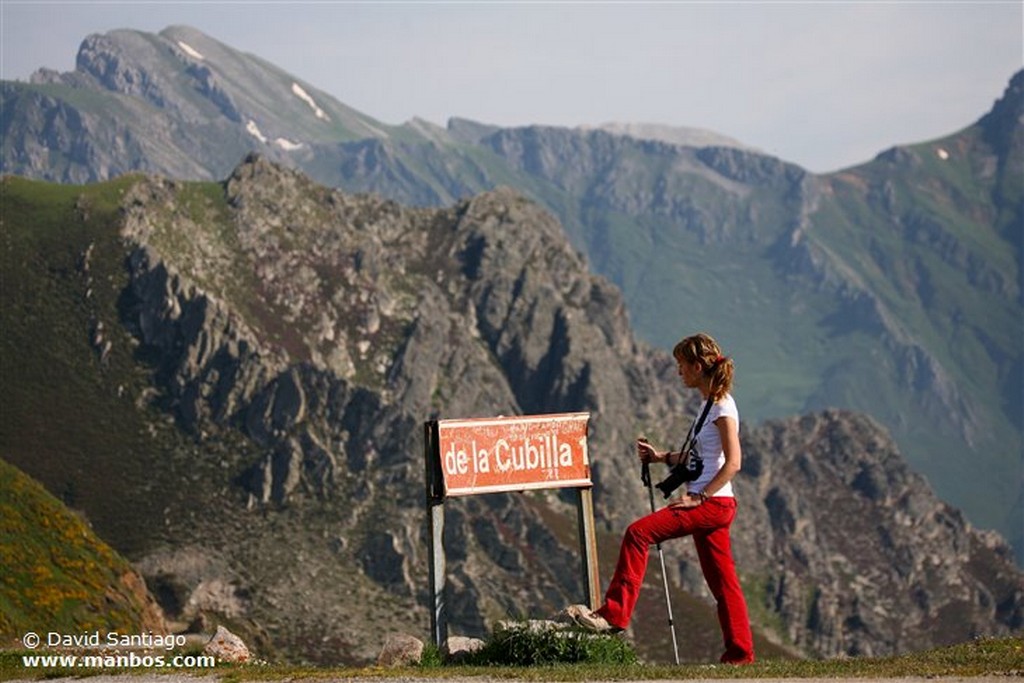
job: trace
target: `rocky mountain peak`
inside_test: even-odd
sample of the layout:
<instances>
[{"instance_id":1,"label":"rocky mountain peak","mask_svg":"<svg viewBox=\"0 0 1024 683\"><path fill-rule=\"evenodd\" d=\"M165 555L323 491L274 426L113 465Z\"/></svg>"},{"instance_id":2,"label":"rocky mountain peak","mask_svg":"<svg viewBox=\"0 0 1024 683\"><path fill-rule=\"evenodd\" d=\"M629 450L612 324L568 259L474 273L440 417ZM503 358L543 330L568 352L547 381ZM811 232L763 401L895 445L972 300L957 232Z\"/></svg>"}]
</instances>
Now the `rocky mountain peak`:
<instances>
[{"instance_id":1,"label":"rocky mountain peak","mask_svg":"<svg viewBox=\"0 0 1024 683\"><path fill-rule=\"evenodd\" d=\"M146 34L134 31L122 30L103 34L92 34L81 43L76 59L76 70L82 74L93 78L95 82L109 90L125 95L141 97L159 107L166 104L167 93L161 83L163 79L158 65L163 59L161 42Z\"/></svg>"},{"instance_id":2,"label":"rocky mountain peak","mask_svg":"<svg viewBox=\"0 0 1024 683\"><path fill-rule=\"evenodd\" d=\"M1012 150L1008 160L1017 165L1016 173L1024 173L1024 132L1024 73L1024 69L1014 74L1002 96L994 104L990 112L980 119L979 123L983 128L993 148Z\"/></svg>"},{"instance_id":3,"label":"rocky mountain peak","mask_svg":"<svg viewBox=\"0 0 1024 683\"><path fill-rule=\"evenodd\" d=\"M753 148L731 137L712 131L698 128L650 123L616 122L608 122L594 126L579 126L579 130L586 131L596 129L616 135L621 135L638 139L663 142L668 144L692 147L727 147L753 150Z\"/></svg>"}]
</instances>

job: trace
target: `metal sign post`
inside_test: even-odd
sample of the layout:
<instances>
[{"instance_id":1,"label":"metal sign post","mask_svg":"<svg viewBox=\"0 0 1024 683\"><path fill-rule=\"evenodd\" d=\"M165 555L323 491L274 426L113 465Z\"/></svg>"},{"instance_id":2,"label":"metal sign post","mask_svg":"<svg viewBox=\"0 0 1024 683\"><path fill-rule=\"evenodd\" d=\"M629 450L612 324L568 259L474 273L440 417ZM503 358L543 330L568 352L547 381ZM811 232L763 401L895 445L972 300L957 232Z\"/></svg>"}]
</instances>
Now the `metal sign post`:
<instances>
[{"instance_id":1,"label":"metal sign post","mask_svg":"<svg viewBox=\"0 0 1024 683\"><path fill-rule=\"evenodd\" d=\"M444 492L443 475L437 455L437 421L425 423L425 438L426 500L429 546L429 566L431 634L436 645L439 649L447 639L447 607L445 603L446 563L442 539L444 530Z\"/></svg>"},{"instance_id":2,"label":"metal sign post","mask_svg":"<svg viewBox=\"0 0 1024 683\"><path fill-rule=\"evenodd\" d=\"M496 492L573 487L578 489L577 509L582 574L586 603L596 610L600 591L589 457L587 443L588 413L430 421L424 424L426 503L428 528L431 631L434 642L440 649L447 639L446 564L443 542L444 520L444 503L447 497Z\"/></svg>"}]
</instances>

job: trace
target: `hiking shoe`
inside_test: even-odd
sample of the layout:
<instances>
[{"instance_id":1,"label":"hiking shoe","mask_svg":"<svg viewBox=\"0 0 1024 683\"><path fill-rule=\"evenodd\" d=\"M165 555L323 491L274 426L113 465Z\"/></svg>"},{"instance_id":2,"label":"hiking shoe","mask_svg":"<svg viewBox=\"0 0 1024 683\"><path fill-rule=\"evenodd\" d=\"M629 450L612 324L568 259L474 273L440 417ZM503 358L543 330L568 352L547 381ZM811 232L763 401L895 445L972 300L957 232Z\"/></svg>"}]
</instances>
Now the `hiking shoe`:
<instances>
[{"instance_id":1,"label":"hiking shoe","mask_svg":"<svg viewBox=\"0 0 1024 683\"><path fill-rule=\"evenodd\" d=\"M586 630L596 633L617 633L623 630L610 624L606 619L585 605L579 604L575 604L567 607L559 615L563 620L572 622Z\"/></svg>"}]
</instances>

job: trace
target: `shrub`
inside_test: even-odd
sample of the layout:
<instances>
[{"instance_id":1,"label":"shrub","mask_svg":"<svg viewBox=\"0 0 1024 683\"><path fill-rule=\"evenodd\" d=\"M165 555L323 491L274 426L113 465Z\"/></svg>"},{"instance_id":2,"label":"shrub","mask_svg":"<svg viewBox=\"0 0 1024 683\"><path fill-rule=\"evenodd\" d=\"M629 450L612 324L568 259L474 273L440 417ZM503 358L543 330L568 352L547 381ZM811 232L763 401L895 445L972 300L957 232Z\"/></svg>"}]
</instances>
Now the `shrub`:
<instances>
[{"instance_id":1,"label":"shrub","mask_svg":"<svg viewBox=\"0 0 1024 683\"><path fill-rule=\"evenodd\" d=\"M551 628L532 628L524 624L505 628L496 632L481 649L465 658L461 663L469 665L506 666L533 666L537 665L589 663L594 664L635 664L638 660L635 652L629 643L620 637L612 635L595 634L575 629Z\"/></svg>"}]
</instances>

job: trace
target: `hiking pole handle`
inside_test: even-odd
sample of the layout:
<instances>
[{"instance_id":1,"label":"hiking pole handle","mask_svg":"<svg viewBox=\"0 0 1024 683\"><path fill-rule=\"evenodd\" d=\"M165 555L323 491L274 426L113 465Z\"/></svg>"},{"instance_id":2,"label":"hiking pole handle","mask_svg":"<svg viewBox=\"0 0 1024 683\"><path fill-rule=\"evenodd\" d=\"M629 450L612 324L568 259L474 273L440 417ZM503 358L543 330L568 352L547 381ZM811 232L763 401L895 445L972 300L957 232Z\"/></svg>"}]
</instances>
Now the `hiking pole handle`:
<instances>
[{"instance_id":1,"label":"hiking pole handle","mask_svg":"<svg viewBox=\"0 0 1024 683\"><path fill-rule=\"evenodd\" d=\"M648 489L651 513L655 512L656 508L651 480L650 469L650 461L644 457L641 462L641 480L644 487ZM648 443L644 437L640 437L637 441Z\"/></svg>"},{"instance_id":2,"label":"hiking pole handle","mask_svg":"<svg viewBox=\"0 0 1024 683\"><path fill-rule=\"evenodd\" d=\"M641 479L644 486L648 488L651 488L650 469L650 459L647 457L641 457ZM638 454L640 450L639 444L643 443L648 446L650 446L645 437L642 436L637 438L637 444Z\"/></svg>"}]
</instances>

